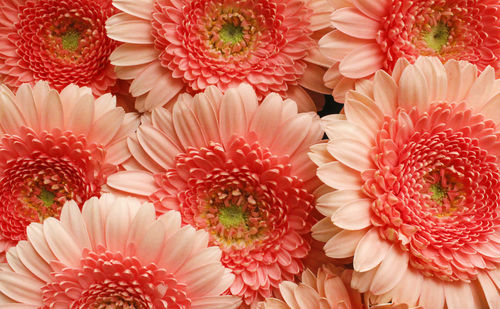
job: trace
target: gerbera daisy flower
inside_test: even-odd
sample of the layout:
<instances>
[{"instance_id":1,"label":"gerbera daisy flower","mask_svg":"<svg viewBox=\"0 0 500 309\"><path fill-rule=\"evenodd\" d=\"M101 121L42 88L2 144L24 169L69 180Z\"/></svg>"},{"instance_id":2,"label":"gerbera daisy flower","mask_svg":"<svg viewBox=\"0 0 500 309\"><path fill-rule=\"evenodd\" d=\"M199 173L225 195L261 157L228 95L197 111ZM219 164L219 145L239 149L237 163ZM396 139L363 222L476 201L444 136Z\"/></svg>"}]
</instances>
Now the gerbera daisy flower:
<instances>
[{"instance_id":1,"label":"gerbera daisy flower","mask_svg":"<svg viewBox=\"0 0 500 309\"><path fill-rule=\"evenodd\" d=\"M126 145L126 138L137 126L137 117L131 114L127 114L120 108L115 108L115 100L109 93L95 100L89 88L82 88L72 85L68 86L60 93L50 88L46 82L38 82L33 89L27 84L22 84L15 95L4 86L0 86L0 253L4 253L5 249L26 238L26 227L32 222L39 222L49 217L58 217L65 201L74 200L80 205L90 197L99 195L108 175L117 171L117 166L129 158L130 154Z\"/></svg>"},{"instance_id":2,"label":"gerbera daisy flower","mask_svg":"<svg viewBox=\"0 0 500 309\"><path fill-rule=\"evenodd\" d=\"M136 107L141 113L174 101L179 93L187 92L192 94L201 92L212 84L224 91L245 82L252 85L260 99L272 91L294 98L300 103L299 110L315 110L314 104L305 91L299 85L318 92L329 93L329 89L323 86L321 78L331 62L319 53L317 41L329 26L329 14L332 10L328 2L320 0L183 0L179 1L141 0L137 2L122 0L113 0L113 5L122 12L107 20L108 37L124 43L111 54L111 63L115 65L118 76L123 79L133 80L130 91L137 98Z\"/></svg>"},{"instance_id":3,"label":"gerbera daisy flower","mask_svg":"<svg viewBox=\"0 0 500 309\"><path fill-rule=\"evenodd\" d=\"M279 287L281 298L270 298L265 301L258 304L257 309L362 309L366 308L375 309L409 309L408 305L404 304L387 304L370 305L364 301L370 301L358 292L350 287L350 283L352 278L352 270L346 269L328 264L329 265L322 265L318 270L316 275L309 269L304 270L301 277L301 282L297 283L289 281L282 282Z\"/></svg>"},{"instance_id":4,"label":"gerbera daisy flower","mask_svg":"<svg viewBox=\"0 0 500 309\"><path fill-rule=\"evenodd\" d=\"M63 207L60 220L49 218L42 223L33 223L28 228L28 241L23 241L8 251L8 269L4 266L0 272L0 290L8 299L4 300L4 306L16 307L23 303L26 308L167 308L197 308L202 309L237 308L242 300L233 296L219 296L233 283L234 277L220 262L221 250L216 247L208 247L208 234L188 226L182 227L179 212L169 211L156 220L153 205L129 198L116 198L108 194L98 199L94 197L85 203L81 213L75 201L67 202Z\"/></svg>"},{"instance_id":5,"label":"gerbera daisy flower","mask_svg":"<svg viewBox=\"0 0 500 309\"><path fill-rule=\"evenodd\" d=\"M150 125L140 125L135 138L129 139L129 147L136 162L124 166L129 171L120 172L108 178L108 185L115 189L147 198L154 203L159 214L173 208L181 212L183 223L208 231L210 235L210 243L222 248L222 263L233 271L236 278L230 290L231 294L243 296L247 304L271 295L271 289L284 280L290 280L302 271L304 259L310 250L310 229L315 220L310 216L315 200L311 193L319 183L315 175L314 164L306 157L309 146L318 142L323 135L316 113L297 113L297 104L290 100L284 100L275 93L268 95L260 106L252 86L244 84L229 90L223 95L214 85L194 97L185 94L174 104L172 113L163 108L155 109L152 113Z\"/></svg>"},{"instance_id":6,"label":"gerbera daisy flower","mask_svg":"<svg viewBox=\"0 0 500 309\"><path fill-rule=\"evenodd\" d=\"M52 87L60 91L69 84L73 84L90 87L95 95L99 96L113 89L117 78L113 67L109 61L109 56L118 44L106 36L105 23L106 19L112 15L114 11L110 0L7 0L2 2L0 9L0 76L4 83L13 89L19 87L23 83L32 83L39 80L48 81Z\"/></svg>"},{"instance_id":7,"label":"gerbera daisy flower","mask_svg":"<svg viewBox=\"0 0 500 309\"><path fill-rule=\"evenodd\" d=\"M360 291L391 298L396 302L436 309L449 308L498 308L500 304L500 215L500 133L499 128L500 88L493 69L488 66L478 77L478 67L469 63L450 60L444 65L435 57L421 57L411 66L402 58L392 76L381 70L375 74L372 94L351 91L346 95L345 116L329 116L324 119L324 129L331 139L328 144L320 144L314 147L311 157L318 165L317 175L323 182L336 190L324 195L320 211L329 218L321 223L323 227L331 221L333 235L324 246L327 255L336 258L353 257L354 274L352 286Z\"/></svg>"},{"instance_id":8,"label":"gerbera daisy flower","mask_svg":"<svg viewBox=\"0 0 500 309\"><path fill-rule=\"evenodd\" d=\"M352 275L352 271L346 270L330 265L324 265L318 269L317 275L307 269L303 272L301 278L301 282L297 283L289 281L282 282L279 287L282 299L270 298L259 304L258 309L331 309L341 308L350 309L363 309L362 298L360 293L350 288L350 278Z\"/></svg>"},{"instance_id":9,"label":"gerbera daisy flower","mask_svg":"<svg viewBox=\"0 0 500 309\"><path fill-rule=\"evenodd\" d=\"M381 69L391 74L399 58L404 58L413 63L419 55L437 57L444 62L451 59L468 61L476 65L480 71L490 65L500 73L500 28L500 3L496 0L477 1L473 0L454 1L444 0L431 1L348 0L345 1L333 1L335 9L331 16L331 23L335 29L323 37L319 42L322 53L333 60L334 64L324 76L325 84L332 89L335 100L343 102L347 90L363 88L364 79L370 79L377 70Z\"/></svg>"}]
</instances>

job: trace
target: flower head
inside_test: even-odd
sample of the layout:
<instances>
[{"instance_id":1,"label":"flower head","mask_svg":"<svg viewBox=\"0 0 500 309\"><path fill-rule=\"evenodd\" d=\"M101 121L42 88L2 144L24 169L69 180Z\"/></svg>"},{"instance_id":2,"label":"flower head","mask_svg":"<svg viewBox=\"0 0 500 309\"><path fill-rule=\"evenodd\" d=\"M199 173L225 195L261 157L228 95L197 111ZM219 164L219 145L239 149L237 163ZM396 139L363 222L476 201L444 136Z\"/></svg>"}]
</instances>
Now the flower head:
<instances>
[{"instance_id":1,"label":"flower head","mask_svg":"<svg viewBox=\"0 0 500 309\"><path fill-rule=\"evenodd\" d=\"M359 309L363 308L362 299L360 293L350 288L350 279L352 275L352 271L328 265L324 265L318 269L317 275L307 269L303 272L301 278L301 282L298 284L294 282L286 281L282 282L279 287L283 299L271 298L259 304L259 309L304 309L309 308L334 309L338 308L353 309Z\"/></svg>"},{"instance_id":2,"label":"flower head","mask_svg":"<svg viewBox=\"0 0 500 309\"><path fill-rule=\"evenodd\" d=\"M23 83L32 83L39 80L48 81L53 88L60 90L72 83L81 86L91 87L94 94L98 96L110 91L115 84L116 78L113 67L109 61L109 56L116 46L116 42L106 37L105 20L114 13L110 0L13 0L4 2L0 10L0 74L4 83L13 88L17 88Z\"/></svg>"},{"instance_id":3,"label":"flower head","mask_svg":"<svg viewBox=\"0 0 500 309\"><path fill-rule=\"evenodd\" d=\"M438 58L420 57L413 66L401 59L391 77L382 70L375 74L372 93L349 92L346 97L345 117L324 118L324 128L331 139L328 144L316 145L311 156L319 166L318 177L335 190L317 199L323 204L319 210L328 217L321 224L334 224L331 237L325 245L326 255L338 258L353 256L354 271L353 286L363 292L368 291L376 295L390 295L398 302L421 305L425 308L452 308L458 304L464 308L495 308L498 304L499 288L497 278L500 259L500 202L498 194L500 187L499 151L500 137L498 113L500 90L492 68L488 67L478 76L478 68L471 64L452 60L443 65Z\"/></svg>"},{"instance_id":4,"label":"flower head","mask_svg":"<svg viewBox=\"0 0 500 309\"><path fill-rule=\"evenodd\" d=\"M302 259L306 257L310 249L309 231L314 221L310 214L314 204L314 198L311 193L319 184L314 175L314 164L307 159L307 151L309 146L319 141L323 135L315 113L297 114L297 105L291 100L283 101L278 94L269 94L259 107L255 91L248 84L230 90L224 95L213 86L193 98L186 94L174 105L172 114L163 108L152 111L152 124L139 126L136 138L129 139L129 147L136 162L126 165L127 171L118 173L108 179L108 185L116 189L148 198L153 202L159 214L170 209L179 209L184 223L210 232L210 243L222 248L222 263L233 271L236 278L230 290L231 294L244 296L247 304L271 295L271 289L284 280L290 280L303 269Z\"/></svg>"},{"instance_id":5,"label":"flower head","mask_svg":"<svg viewBox=\"0 0 500 309\"><path fill-rule=\"evenodd\" d=\"M71 201L64 205L60 220L49 218L41 224L33 223L28 228L28 241L23 241L8 251L7 257L8 263L0 271L0 292L5 296L4 305L22 304L39 308L51 308L56 307L71 308L237 308L242 300L231 296L220 296L232 283L234 276L219 261L221 253L217 247L207 247L208 235L202 231L196 231L191 227L181 227L179 212L171 211L156 219L153 205L128 198L116 198L108 194L98 199L94 197L86 202L81 213L75 202Z\"/></svg>"},{"instance_id":6,"label":"flower head","mask_svg":"<svg viewBox=\"0 0 500 309\"><path fill-rule=\"evenodd\" d=\"M336 29L323 37L319 43L323 54L336 62L324 76L326 85L332 88L336 101L343 101L346 90L363 88L363 80L371 78L377 70L382 69L391 74L399 58L404 58L413 63L420 55L437 57L444 62L451 59L468 61L476 65L480 71L490 65L497 70L500 69L500 34L499 3L495 0L480 1L470 0L451 1L445 0L432 1L382 0L338 1L336 9L331 16L332 26Z\"/></svg>"},{"instance_id":7,"label":"flower head","mask_svg":"<svg viewBox=\"0 0 500 309\"><path fill-rule=\"evenodd\" d=\"M49 217L58 217L65 202L72 199L80 205L92 196L99 195L108 175L117 171L117 166L131 156L126 147L126 136L138 125L134 115L126 115L121 108L116 108L113 96L106 95L95 100L89 89L79 88L73 85L67 87L60 93L49 88L46 82L38 82L33 89L27 84L22 84L15 95L4 86L0 87L0 238L2 244L0 252L4 252L6 247L13 245L26 238L26 227L32 222L40 222Z\"/></svg>"},{"instance_id":8,"label":"flower head","mask_svg":"<svg viewBox=\"0 0 500 309\"><path fill-rule=\"evenodd\" d=\"M327 1L311 0L245 0L241 1L221 0L183 0L179 1L141 0L139 4L118 0L113 0L114 6L123 11L107 20L108 36L125 44L115 50L111 56L111 62L117 66L118 76L124 79L133 79L130 92L138 98L136 108L141 112L175 101L177 93L187 92L192 94L201 92L212 84L224 91L243 82L251 84L260 98L271 92L285 93L296 98L307 98L302 109L314 110L314 104L299 85L319 92L328 93L328 89L322 85L321 78L325 72L321 66L328 66L330 62L317 51L316 32L329 26L327 19L331 10Z\"/></svg>"}]
</instances>

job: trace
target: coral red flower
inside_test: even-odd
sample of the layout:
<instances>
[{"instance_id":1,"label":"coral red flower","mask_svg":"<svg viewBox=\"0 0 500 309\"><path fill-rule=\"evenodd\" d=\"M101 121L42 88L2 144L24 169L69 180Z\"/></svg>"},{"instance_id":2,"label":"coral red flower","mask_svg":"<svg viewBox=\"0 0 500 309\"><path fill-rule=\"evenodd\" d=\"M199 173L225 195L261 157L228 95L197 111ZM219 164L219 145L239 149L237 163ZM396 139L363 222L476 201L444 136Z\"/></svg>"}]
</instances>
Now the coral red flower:
<instances>
[{"instance_id":1,"label":"coral red flower","mask_svg":"<svg viewBox=\"0 0 500 309\"><path fill-rule=\"evenodd\" d=\"M313 110L315 105L299 85L318 92L329 93L328 88L324 87L321 80L325 70L320 66L329 66L330 62L320 54L317 48L317 39L329 25L328 16L332 9L327 1L313 0L245 0L241 1L219 0L183 0L179 1L143 0L136 2L114 0L113 4L122 11L107 21L108 36L124 43L111 54L111 62L117 66L117 73L120 78L133 80L130 93L139 98L135 107L141 112L175 101L176 95L186 91L192 94L200 92L210 85L215 85L224 91L243 82L252 84L260 99L271 91L295 97L302 104L301 109Z\"/></svg>"},{"instance_id":2,"label":"coral red flower","mask_svg":"<svg viewBox=\"0 0 500 309\"><path fill-rule=\"evenodd\" d=\"M0 293L3 293L2 305L10 308L22 305L26 308L149 308L155 309L178 308L214 309L219 308L237 308L242 301L238 297L219 295L233 283L234 277L219 261L221 253L217 247L208 247L208 234L203 231L196 231L191 227L182 227L179 213L172 210L156 220L153 204L143 204L131 198L116 198L111 195L105 195L99 199L93 198L86 202L81 213L74 201L66 203L62 210L61 219L49 218L41 224L33 223L28 228L28 241L21 242L8 251L8 263L0 271Z\"/></svg>"},{"instance_id":3,"label":"coral red flower","mask_svg":"<svg viewBox=\"0 0 500 309\"><path fill-rule=\"evenodd\" d=\"M230 290L231 294L243 296L247 304L271 295L272 288L277 287L282 280L290 280L302 271L304 259L310 250L310 228L314 221L310 214L314 204L314 198L311 193L319 183L314 174L314 164L308 160L307 153L309 146L319 141L323 136L316 113L297 113L297 105L291 100L283 101L280 96L274 93L267 96L260 106L255 93L251 86L245 84L227 91L224 96L214 85L193 98L185 93L174 105L172 114L163 108L153 110L151 123L139 127L136 138L129 139L129 147L136 162L127 164L128 171L118 173L108 179L108 185L116 189L148 198L155 203L158 213L173 209L181 211L183 222L210 232L210 242L223 249L222 263L233 271L237 277Z\"/></svg>"},{"instance_id":4,"label":"coral red flower","mask_svg":"<svg viewBox=\"0 0 500 309\"><path fill-rule=\"evenodd\" d=\"M40 222L49 217L58 217L65 200L75 200L79 205L92 196L99 195L108 175L116 171L118 164L127 160L130 154L126 146L126 136L137 127L137 118L130 114L125 115L124 110L115 107L115 99L108 94L95 100L89 89L79 88L73 85L66 87L60 94L49 88L47 83L39 82L32 88L26 84L21 85L15 96L4 86L0 87L0 250L1 254L7 248L26 238L26 227L32 222Z\"/></svg>"},{"instance_id":5,"label":"coral red flower","mask_svg":"<svg viewBox=\"0 0 500 309\"><path fill-rule=\"evenodd\" d=\"M23 83L32 83L39 80L48 81L52 87L61 91L65 86L72 83L81 86L91 87L94 94L98 96L110 91L115 84L116 78L113 67L109 61L109 56L116 46L116 42L106 37L105 20L114 13L110 0L8 0L2 2L0 9L0 76L7 85L13 88L17 88Z\"/></svg>"},{"instance_id":6,"label":"coral red flower","mask_svg":"<svg viewBox=\"0 0 500 309\"><path fill-rule=\"evenodd\" d=\"M467 0L410 1L406 0L352 0L347 1L335 1L336 9L331 16L332 26L336 29L323 37L319 42L323 54L336 62L324 76L325 84L332 89L336 101L343 101L347 90L363 87L363 80L371 78L377 70L382 69L390 74L399 58L404 58L413 63L419 55L437 57L444 62L450 59L469 61L474 64L481 70L490 65L500 72L500 18L500 3L496 0L487 0L483 1Z\"/></svg>"},{"instance_id":7,"label":"coral red flower","mask_svg":"<svg viewBox=\"0 0 500 309\"><path fill-rule=\"evenodd\" d=\"M331 230L331 237L325 245L326 254L331 257L341 258L353 256L354 273L352 286L360 291L391 298L398 302L430 308L497 308L500 304L499 264L500 260L500 133L499 129L500 85L492 68L488 66L479 76L477 67L466 62L448 61L444 66L438 58L421 57L411 66L402 58L391 76L380 70L375 74L372 93L349 92L346 97L345 116L329 117L324 118L324 128L331 139L328 144L315 145L311 158L319 165L318 177L335 190L318 198L319 209L326 217L319 225L325 231L327 225L335 225Z\"/></svg>"}]
</instances>

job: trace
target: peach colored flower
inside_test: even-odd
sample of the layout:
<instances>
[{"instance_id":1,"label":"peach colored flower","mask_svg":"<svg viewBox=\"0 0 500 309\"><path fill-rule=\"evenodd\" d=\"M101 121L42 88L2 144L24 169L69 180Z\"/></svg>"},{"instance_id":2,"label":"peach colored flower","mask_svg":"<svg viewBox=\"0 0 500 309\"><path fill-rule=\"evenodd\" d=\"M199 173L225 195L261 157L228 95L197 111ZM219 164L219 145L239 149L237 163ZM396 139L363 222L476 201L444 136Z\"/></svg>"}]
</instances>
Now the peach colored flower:
<instances>
[{"instance_id":1,"label":"peach colored flower","mask_svg":"<svg viewBox=\"0 0 500 309\"><path fill-rule=\"evenodd\" d=\"M373 304L370 300L368 295L362 295L357 291L350 287L352 276L352 270L342 268L331 265L323 265L318 270L316 275L307 268L302 274L301 282L297 283L289 281L282 282L279 287L281 295L281 299L275 298L270 298L258 304L257 309L362 309L366 308L375 309L409 309L408 305L387 303L383 304Z\"/></svg>"},{"instance_id":2,"label":"peach colored flower","mask_svg":"<svg viewBox=\"0 0 500 309\"><path fill-rule=\"evenodd\" d=\"M194 97L185 94L174 104L172 113L162 108L152 111L151 124L140 125L136 137L129 139L129 147L136 162L131 162L125 166L128 171L118 173L108 179L108 185L115 189L147 198L154 203L159 214L172 208L180 211L184 223L209 232L211 244L219 246L223 250L222 263L233 271L236 278L230 290L231 294L244 296L247 305L271 295L271 290L283 280L290 280L303 269L302 259L306 257L310 249L310 229L315 220L310 216L314 203L312 192L319 184L313 163L306 157L309 146L318 142L323 135L316 113L297 113L297 105L292 100L284 100L275 93L268 95L260 105L252 87L246 84L229 90L223 95L214 85Z\"/></svg>"},{"instance_id":3,"label":"peach colored flower","mask_svg":"<svg viewBox=\"0 0 500 309\"><path fill-rule=\"evenodd\" d=\"M346 309L362 309L362 298L360 293L350 288L350 278L352 275L352 271L347 270L329 265L324 265L317 270L317 276L307 268L302 274L301 282L297 283L289 281L282 282L279 287L282 299L270 298L264 302L259 304L259 309L333 309L341 308Z\"/></svg>"},{"instance_id":4,"label":"peach colored flower","mask_svg":"<svg viewBox=\"0 0 500 309\"><path fill-rule=\"evenodd\" d=\"M82 88L72 85L68 86L59 94L56 90L50 89L46 82L39 82L32 88L27 84L22 84L15 95L4 86L0 86L0 251L3 255L7 248L26 238L26 227L32 222L39 222L49 217L58 217L64 203L68 200L74 200L80 205L89 198L101 194L101 187L105 184L107 176L119 170L117 166L131 157L126 144L126 137L138 126L136 117L130 114L125 114L123 110L115 107L115 100L110 94L99 97L96 101L89 88Z\"/></svg>"},{"instance_id":5,"label":"peach colored flower","mask_svg":"<svg viewBox=\"0 0 500 309\"><path fill-rule=\"evenodd\" d=\"M153 205L129 198L116 198L108 194L98 199L94 197L85 203L81 212L73 200L63 206L60 220L49 218L41 224L33 223L28 228L28 241L23 241L7 252L8 266L4 265L0 271L0 292L4 294L1 307L10 308L153 308L189 308L196 309L237 308L241 302L239 298L231 296L219 296L233 283L234 277L220 262L221 251L216 247L208 247L208 234L188 226L182 227L179 212L171 211L156 219Z\"/></svg>"},{"instance_id":6,"label":"peach colored flower","mask_svg":"<svg viewBox=\"0 0 500 309\"><path fill-rule=\"evenodd\" d=\"M487 66L478 77L478 67L469 63L450 60L444 66L438 57L419 57L413 66L401 58L391 76L381 70L375 74L372 93L350 92L346 95L345 115L326 116L323 121L324 128L331 140L313 147L311 157L318 166L317 176L326 184L335 190L318 198L319 210L327 217L317 225L323 236L331 225L331 236L324 247L327 255L336 258L353 257L354 273L351 287L397 302L434 309L451 308L496 308L500 306L499 264L500 260L500 167L500 133L499 129L500 85L492 68Z\"/></svg>"},{"instance_id":7,"label":"peach colored flower","mask_svg":"<svg viewBox=\"0 0 500 309\"><path fill-rule=\"evenodd\" d=\"M131 92L137 98L136 107L141 113L175 101L178 94L185 92L193 94L201 92L210 85L214 85L224 91L245 82L252 85L260 99L272 91L295 98L301 105L300 110L315 110L314 103L300 86L324 93L329 93L328 88L324 87L321 79L330 62L318 52L317 41L329 26L328 16L332 9L327 1L315 0L182 0L178 1L162 0L113 0L113 5L122 11L107 20L108 37L124 43L111 54L111 63L116 65L118 77L132 81Z\"/></svg>"},{"instance_id":8,"label":"peach colored flower","mask_svg":"<svg viewBox=\"0 0 500 309\"><path fill-rule=\"evenodd\" d=\"M61 90L69 84L91 87L94 95L99 96L113 89L116 81L114 70L108 59L117 44L106 36L105 21L114 11L111 5L111 0L5 0L0 7L0 77L9 87L16 88L23 83L33 84L39 80L47 80L56 90Z\"/></svg>"},{"instance_id":9,"label":"peach colored flower","mask_svg":"<svg viewBox=\"0 0 500 309\"><path fill-rule=\"evenodd\" d=\"M443 62L452 59L468 61L476 65L481 71L490 64L496 70L500 69L500 18L500 3L496 0L436 0L411 1L407 0L343 0L341 1L331 1L336 8L330 19L334 30L324 36L319 42L322 53L335 62L324 76L325 84L332 89L336 101L343 102L346 91L363 87L364 80L372 78L377 70L382 69L391 74L398 59L403 57L413 63L419 55L438 57Z\"/></svg>"}]
</instances>

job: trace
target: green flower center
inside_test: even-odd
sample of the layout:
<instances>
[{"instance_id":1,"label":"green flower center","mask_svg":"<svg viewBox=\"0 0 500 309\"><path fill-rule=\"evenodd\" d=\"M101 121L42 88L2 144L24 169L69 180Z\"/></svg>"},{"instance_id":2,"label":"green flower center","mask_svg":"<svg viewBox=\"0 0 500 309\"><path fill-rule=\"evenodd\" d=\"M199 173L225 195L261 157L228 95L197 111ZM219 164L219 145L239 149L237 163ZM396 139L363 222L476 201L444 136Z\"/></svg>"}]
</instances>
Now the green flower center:
<instances>
[{"instance_id":1,"label":"green flower center","mask_svg":"<svg viewBox=\"0 0 500 309\"><path fill-rule=\"evenodd\" d=\"M62 45L63 49L70 51L74 51L78 48L81 36L79 32L70 30L71 31L69 31L62 35L61 40L62 38Z\"/></svg>"},{"instance_id":2,"label":"green flower center","mask_svg":"<svg viewBox=\"0 0 500 309\"><path fill-rule=\"evenodd\" d=\"M247 213L243 210L241 206L231 205L231 206L219 209L219 213L218 215L219 221L225 228L246 227L247 225Z\"/></svg>"},{"instance_id":3,"label":"green flower center","mask_svg":"<svg viewBox=\"0 0 500 309\"><path fill-rule=\"evenodd\" d=\"M243 28L239 26L237 26L231 23L226 23L222 28L219 33L220 38L221 38L224 43L228 43L235 44L243 40Z\"/></svg>"},{"instance_id":4,"label":"green flower center","mask_svg":"<svg viewBox=\"0 0 500 309\"><path fill-rule=\"evenodd\" d=\"M54 203L55 195L54 193L43 188L42 191L38 197L44 204L47 208L51 206Z\"/></svg>"},{"instance_id":5,"label":"green flower center","mask_svg":"<svg viewBox=\"0 0 500 309\"><path fill-rule=\"evenodd\" d=\"M438 23L438 24L432 27L430 31L424 34L424 40L430 48L436 51L436 52L440 52L443 47L444 46L448 43L449 33L449 28L443 23Z\"/></svg>"}]
</instances>

